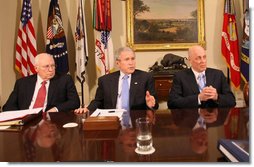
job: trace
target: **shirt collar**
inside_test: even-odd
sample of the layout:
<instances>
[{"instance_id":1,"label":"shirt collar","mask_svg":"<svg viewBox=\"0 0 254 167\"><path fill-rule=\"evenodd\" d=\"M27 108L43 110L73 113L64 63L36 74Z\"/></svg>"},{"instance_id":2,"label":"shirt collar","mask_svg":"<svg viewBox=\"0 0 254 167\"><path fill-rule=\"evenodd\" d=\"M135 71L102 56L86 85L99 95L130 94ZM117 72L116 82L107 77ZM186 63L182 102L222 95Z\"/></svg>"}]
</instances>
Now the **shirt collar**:
<instances>
[{"instance_id":1,"label":"shirt collar","mask_svg":"<svg viewBox=\"0 0 254 167\"><path fill-rule=\"evenodd\" d=\"M124 74L121 70L120 72L120 77L121 79L127 74ZM129 78L131 77L131 74L128 74Z\"/></svg>"},{"instance_id":2,"label":"shirt collar","mask_svg":"<svg viewBox=\"0 0 254 167\"><path fill-rule=\"evenodd\" d=\"M44 81L38 74L37 76L37 81L38 83L42 83ZM47 82L47 84L51 81L49 80L45 81Z\"/></svg>"},{"instance_id":3,"label":"shirt collar","mask_svg":"<svg viewBox=\"0 0 254 167\"><path fill-rule=\"evenodd\" d=\"M196 79L197 79L197 78L200 74L204 74L205 76L205 71L204 71L200 73L196 71L192 68L190 69L192 70L194 74Z\"/></svg>"}]
</instances>

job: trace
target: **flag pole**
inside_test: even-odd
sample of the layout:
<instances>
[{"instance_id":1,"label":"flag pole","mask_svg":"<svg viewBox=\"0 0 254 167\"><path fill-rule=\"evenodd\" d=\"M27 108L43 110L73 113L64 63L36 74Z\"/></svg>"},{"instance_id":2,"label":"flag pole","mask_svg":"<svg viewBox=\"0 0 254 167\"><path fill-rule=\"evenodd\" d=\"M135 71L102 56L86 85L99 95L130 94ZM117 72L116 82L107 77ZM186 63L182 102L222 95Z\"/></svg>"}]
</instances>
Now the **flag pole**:
<instances>
[{"instance_id":1,"label":"flag pole","mask_svg":"<svg viewBox=\"0 0 254 167\"><path fill-rule=\"evenodd\" d=\"M230 86L230 79L229 68L227 66L227 81Z\"/></svg>"}]
</instances>

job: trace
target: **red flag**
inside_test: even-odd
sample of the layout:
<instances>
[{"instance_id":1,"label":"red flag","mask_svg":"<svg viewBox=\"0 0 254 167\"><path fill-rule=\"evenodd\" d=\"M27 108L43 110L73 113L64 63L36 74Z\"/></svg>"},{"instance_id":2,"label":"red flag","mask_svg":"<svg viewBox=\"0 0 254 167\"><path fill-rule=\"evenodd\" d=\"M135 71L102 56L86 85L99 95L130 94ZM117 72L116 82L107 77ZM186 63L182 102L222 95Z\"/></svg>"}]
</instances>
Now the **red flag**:
<instances>
[{"instance_id":1,"label":"red flag","mask_svg":"<svg viewBox=\"0 0 254 167\"><path fill-rule=\"evenodd\" d=\"M31 4L30 0L23 0L22 10L21 14L20 25L19 25L17 41L16 46L16 55L15 66L18 72L24 77L24 76L28 76L33 74L36 73L34 66L34 60L37 54L36 43L36 38L33 24L32 15L32 11Z\"/></svg>"},{"instance_id":2,"label":"red flag","mask_svg":"<svg viewBox=\"0 0 254 167\"><path fill-rule=\"evenodd\" d=\"M94 4L93 9L94 9L93 14L93 26L95 30L95 58L97 70L100 75L104 75L114 71L114 63L113 44L111 36L112 25L111 22L111 0L94 0Z\"/></svg>"},{"instance_id":3,"label":"red flag","mask_svg":"<svg viewBox=\"0 0 254 167\"><path fill-rule=\"evenodd\" d=\"M221 48L222 50L222 54L226 60L227 65L230 70L230 76L231 82L237 90L240 86L240 75L239 56L239 48L237 30L235 15L234 9L234 5L232 0L226 0L225 3L224 17L222 33L222 44Z\"/></svg>"},{"instance_id":4,"label":"red flag","mask_svg":"<svg viewBox=\"0 0 254 167\"><path fill-rule=\"evenodd\" d=\"M94 0L93 23L94 29L98 30L99 31L111 31L112 27L111 18L111 0Z\"/></svg>"}]
</instances>

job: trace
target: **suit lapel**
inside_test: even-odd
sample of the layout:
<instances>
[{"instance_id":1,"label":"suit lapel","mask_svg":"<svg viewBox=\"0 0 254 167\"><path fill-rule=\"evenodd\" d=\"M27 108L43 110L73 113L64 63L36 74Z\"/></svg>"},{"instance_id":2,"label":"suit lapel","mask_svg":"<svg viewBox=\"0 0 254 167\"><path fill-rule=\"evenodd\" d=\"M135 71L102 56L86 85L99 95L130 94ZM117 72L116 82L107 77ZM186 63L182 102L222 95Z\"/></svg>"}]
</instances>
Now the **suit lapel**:
<instances>
[{"instance_id":1,"label":"suit lapel","mask_svg":"<svg viewBox=\"0 0 254 167\"><path fill-rule=\"evenodd\" d=\"M210 71L208 69L205 71L206 79L206 86L209 86L213 84L211 84L212 82L212 77Z\"/></svg>"},{"instance_id":2,"label":"suit lapel","mask_svg":"<svg viewBox=\"0 0 254 167\"><path fill-rule=\"evenodd\" d=\"M199 90L197 82L194 74L192 70L190 69L189 69L187 77L189 78L187 80L191 82L188 83L191 89L194 93L199 93Z\"/></svg>"},{"instance_id":3,"label":"suit lapel","mask_svg":"<svg viewBox=\"0 0 254 167\"><path fill-rule=\"evenodd\" d=\"M29 107L31 103L35 89L35 87L37 80L37 75L34 75L31 79L30 81L29 79L29 84L27 84L27 94L28 92L27 101L27 106Z\"/></svg>"},{"instance_id":4,"label":"suit lapel","mask_svg":"<svg viewBox=\"0 0 254 167\"><path fill-rule=\"evenodd\" d=\"M116 107L118 92L118 86L119 82L120 72L116 72L114 76L113 74L111 85L111 89L112 93L111 91L112 97L112 105Z\"/></svg>"},{"instance_id":5,"label":"suit lapel","mask_svg":"<svg viewBox=\"0 0 254 167\"><path fill-rule=\"evenodd\" d=\"M50 80L50 82L48 90L47 104L49 104L49 103L52 99L54 92L54 90L58 89L57 88L57 84L56 79L57 81L56 75L54 78Z\"/></svg>"},{"instance_id":6,"label":"suit lapel","mask_svg":"<svg viewBox=\"0 0 254 167\"><path fill-rule=\"evenodd\" d=\"M135 70L131 77L130 90L130 108L134 102L134 99L136 98L134 98L136 93L138 90L137 91L137 86L139 82L138 81L138 77L136 72Z\"/></svg>"}]
</instances>

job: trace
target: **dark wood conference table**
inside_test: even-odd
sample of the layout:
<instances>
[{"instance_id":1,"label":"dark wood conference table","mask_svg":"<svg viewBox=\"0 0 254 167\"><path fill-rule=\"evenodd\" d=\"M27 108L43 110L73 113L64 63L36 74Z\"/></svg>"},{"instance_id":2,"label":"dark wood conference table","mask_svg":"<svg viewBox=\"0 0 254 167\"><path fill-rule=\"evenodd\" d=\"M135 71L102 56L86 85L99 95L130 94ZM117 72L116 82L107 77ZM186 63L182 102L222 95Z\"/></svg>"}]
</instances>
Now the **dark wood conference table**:
<instances>
[{"instance_id":1,"label":"dark wood conference table","mask_svg":"<svg viewBox=\"0 0 254 167\"><path fill-rule=\"evenodd\" d=\"M78 115L71 112L50 113L50 121L42 121L41 117L23 126L0 131L0 140L1 146L0 157L0 161L9 162L220 162L225 160L217 148L217 142L219 138L238 139L249 139L249 113L248 108L242 108L216 109L191 109L167 110L162 112L142 111L131 111L131 118L133 123L136 118L148 116L153 123L153 128L152 130L154 153L149 155L140 155L135 152L136 144L135 123L132 128L107 131L84 131L82 121L82 115ZM203 128L197 126L197 121L201 113L207 125ZM77 122L78 126L70 128L64 128L63 125L70 122Z\"/></svg>"}]
</instances>

